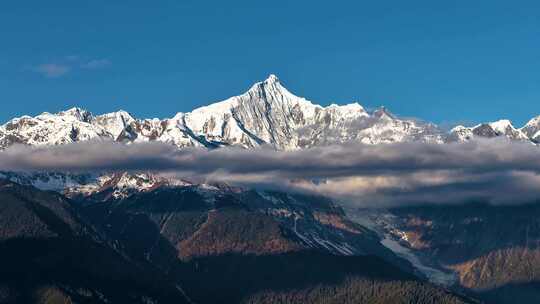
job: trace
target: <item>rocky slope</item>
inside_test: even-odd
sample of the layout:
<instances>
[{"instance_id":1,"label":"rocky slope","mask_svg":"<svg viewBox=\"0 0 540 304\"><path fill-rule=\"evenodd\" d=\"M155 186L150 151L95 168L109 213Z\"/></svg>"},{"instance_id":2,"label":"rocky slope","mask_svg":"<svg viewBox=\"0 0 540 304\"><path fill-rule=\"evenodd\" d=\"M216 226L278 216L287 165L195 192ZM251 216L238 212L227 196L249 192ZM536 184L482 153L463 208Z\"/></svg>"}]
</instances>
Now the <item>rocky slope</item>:
<instances>
[{"instance_id":1,"label":"rocky slope","mask_svg":"<svg viewBox=\"0 0 540 304\"><path fill-rule=\"evenodd\" d=\"M106 238L90 226L70 201L58 194L51 192L44 192L32 187L23 186L4 180L0 180L0 266L2 270L0 277L0 303L131 303L166 302L187 303L187 300L176 286L166 281L164 276L147 263L135 263L121 251L109 245Z\"/></svg>"},{"instance_id":2,"label":"rocky slope","mask_svg":"<svg viewBox=\"0 0 540 304\"><path fill-rule=\"evenodd\" d=\"M269 303L278 300L282 303L312 302L339 303L345 298L364 299L374 303L452 303L471 303L471 300L425 282L380 258L371 255L351 256L335 255L324 249L312 245L271 213L265 213L256 206L247 206L229 191L230 195L210 197L195 188L160 188L134 193L127 197L86 196L75 203L56 193L43 191L4 180L0 181L0 303ZM323 224L342 232L360 228L354 224L330 220L331 215L340 218L340 213L323 201L316 203L319 214L326 213L327 217L316 216L313 220L320 221L320 229L324 231ZM359 237L367 231L354 231Z\"/></svg>"},{"instance_id":3,"label":"rocky slope","mask_svg":"<svg viewBox=\"0 0 540 304\"><path fill-rule=\"evenodd\" d=\"M496 206L479 203L473 203L454 206L422 206L394 209L390 211L394 216L389 230L420 257L438 267L456 272L459 285L474 292L489 303L534 303L540 301L540 270L537 266L540 262L540 208L537 203L522 205Z\"/></svg>"},{"instance_id":4,"label":"rocky slope","mask_svg":"<svg viewBox=\"0 0 540 304\"><path fill-rule=\"evenodd\" d=\"M243 242L239 238L232 241L225 241L228 234L220 226L231 228L245 216L249 215L260 220L253 223L246 223L248 226L252 224L276 228L269 230L266 237L284 232L292 242L276 237L276 248L284 248L288 251L300 248L316 249L339 255L377 254L399 264L402 263L380 244L377 236L365 228L348 220L343 210L330 199L318 196L294 194L272 191L259 191L229 186L222 184L201 184L144 173L135 174L120 173L101 176L91 183L65 189L64 193L73 200L84 206L88 206L89 210L101 210L103 217L97 215L96 219L107 219L118 213L125 216L146 214L160 232L179 249L179 256L190 257L198 254L191 254L190 244L197 243L199 251L229 253L249 251L254 254L271 250L272 237L260 244L262 248ZM194 229L179 240L177 235L169 236L168 231L176 233L186 227L177 227L172 223L182 222L182 212L194 213L202 222L188 229ZM208 246L218 246L202 250L199 245L205 242L198 238L205 235L208 229L212 230L215 226L221 231L223 237L208 242ZM258 233L265 235L262 231L246 230L245 233ZM112 223L100 222L102 226L111 227ZM227 216L223 217L223 210L227 211ZM237 219L229 221L228 216ZM217 244L223 241L223 246Z\"/></svg>"}]
</instances>

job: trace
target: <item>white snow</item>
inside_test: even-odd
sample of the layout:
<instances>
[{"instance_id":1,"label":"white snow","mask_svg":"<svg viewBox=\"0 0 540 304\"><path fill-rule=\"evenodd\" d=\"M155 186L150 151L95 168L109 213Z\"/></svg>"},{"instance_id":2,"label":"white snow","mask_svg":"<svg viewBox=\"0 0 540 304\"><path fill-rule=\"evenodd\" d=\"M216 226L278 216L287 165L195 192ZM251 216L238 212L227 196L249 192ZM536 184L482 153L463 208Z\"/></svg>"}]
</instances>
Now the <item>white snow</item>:
<instances>
[{"instance_id":1,"label":"white snow","mask_svg":"<svg viewBox=\"0 0 540 304\"><path fill-rule=\"evenodd\" d=\"M534 134L531 138L537 140L539 140L540 138L540 130Z\"/></svg>"},{"instance_id":2,"label":"white snow","mask_svg":"<svg viewBox=\"0 0 540 304\"><path fill-rule=\"evenodd\" d=\"M524 141L531 139L527 135L524 129L525 127L520 129L516 129L512 124L510 120L506 119L503 119L496 121L485 124L479 124L473 127L456 126L450 131L450 135L453 136L453 139L459 141L465 141L475 138L474 132L480 128L488 126L499 136L504 136L509 139L514 140L526 140Z\"/></svg>"},{"instance_id":3,"label":"white snow","mask_svg":"<svg viewBox=\"0 0 540 304\"><path fill-rule=\"evenodd\" d=\"M342 105L332 104L326 107L318 105L304 98L295 95L285 88L275 75L270 75L266 80L256 83L245 93L199 108L187 113L178 113L171 119L136 119L124 110L95 116L84 109L73 108L54 114L45 112L35 117L23 116L12 120L0 127L0 150L16 142L32 145L55 145L88 140L120 140L130 142L160 141L180 147L214 147L226 145L233 145L245 148L256 148L262 145L269 145L280 150L294 150L321 145L349 142L359 142L367 144L373 144L414 141L445 143L447 134L432 125L409 119L402 119L392 115L386 108L381 108L372 113L368 112L358 102ZM537 136L540 129L540 117L536 117L521 129L514 128L509 120L500 120L488 124L496 131L512 139L525 140ZM473 130L478 127L468 128L459 125L450 132L459 142L472 138Z\"/></svg>"},{"instance_id":4,"label":"white snow","mask_svg":"<svg viewBox=\"0 0 540 304\"><path fill-rule=\"evenodd\" d=\"M499 133L504 134L506 134L508 128L509 129L515 129L512 124L510 120L504 119L493 122L489 123L489 124L493 129Z\"/></svg>"},{"instance_id":5,"label":"white snow","mask_svg":"<svg viewBox=\"0 0 540 304\"><path fill-rule=\"evenodd\" d=\"M114 139L118 138L121 132L130 124L136 120L127 112L123 110L119 111L96 116L94 124L104 129L112 135Z\"/></svg>"}]
</instances>

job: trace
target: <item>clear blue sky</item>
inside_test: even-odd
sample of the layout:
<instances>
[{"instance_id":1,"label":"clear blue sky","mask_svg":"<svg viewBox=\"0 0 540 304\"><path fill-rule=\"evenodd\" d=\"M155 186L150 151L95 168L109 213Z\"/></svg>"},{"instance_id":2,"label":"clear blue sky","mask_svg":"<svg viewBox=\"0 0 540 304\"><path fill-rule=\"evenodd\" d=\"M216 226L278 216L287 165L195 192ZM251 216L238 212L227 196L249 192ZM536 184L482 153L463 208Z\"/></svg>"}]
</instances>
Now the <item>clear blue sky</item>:
<instances>
[{"instance_id":1,"label":"clear blue sky","mask_svg":"<svg viewBox=\"0 0 540 304\"><path fill-rule=\"evenodd\" d=\"M125 109L140 117L165 117L241 93L253 83L274 72L292 92L321 104L357 101L367 107L385 106L398 115L417 117L439 123L472 122L509 118L519 125L540 112L540 1L202 1L22 1L2 1L0 7L0 122L24 114L36 114L44 111L55 112L74 105L84 107L96 113Z\"/></svg>"}]
</instances>

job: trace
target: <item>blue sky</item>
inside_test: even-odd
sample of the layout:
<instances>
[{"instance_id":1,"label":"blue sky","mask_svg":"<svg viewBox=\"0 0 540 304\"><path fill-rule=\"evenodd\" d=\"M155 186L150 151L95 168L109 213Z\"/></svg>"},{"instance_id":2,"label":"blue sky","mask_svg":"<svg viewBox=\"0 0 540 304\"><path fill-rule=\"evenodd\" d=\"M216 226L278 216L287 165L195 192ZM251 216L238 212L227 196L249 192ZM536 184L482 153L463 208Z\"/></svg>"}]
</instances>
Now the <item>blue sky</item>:
<instances>
[{"instance_id":1,"label":"blue sky","mask_svg":"<svg viewBox=\"0 0 540 304\"><path fill-rule=\"evenodd\" d=\"M272 72L294 93L321 104L359 102L368 108L383 105L398 115L417 117L442 124L467 123L507 118L520 125L540 111L540 1L222 1L22 1L2 1L0 8L0 120L5 121L11 117L48 111L54 112L76 105L98 113L125 109L140 117L165 117L241 93Z\"/></svg>"}]
</instances>

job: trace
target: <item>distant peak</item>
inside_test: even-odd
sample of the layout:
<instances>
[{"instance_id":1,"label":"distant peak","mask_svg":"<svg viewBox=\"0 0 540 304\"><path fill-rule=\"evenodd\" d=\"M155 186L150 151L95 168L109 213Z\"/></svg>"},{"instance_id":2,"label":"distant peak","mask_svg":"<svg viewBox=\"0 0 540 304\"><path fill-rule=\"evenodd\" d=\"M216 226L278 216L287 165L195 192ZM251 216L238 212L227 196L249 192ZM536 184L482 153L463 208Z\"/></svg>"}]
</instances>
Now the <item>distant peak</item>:
<instances>
[{"instance_id":1,"label":"distant peak","mask_svg":"<svg viewBox=\"0 0 540 304\"><path fill-rule=\"evenodd\" d=\"M272 74L270 74L266 80L258 82L253 85L250 90L252 91L254 90L258 91L262 90L279 91L286 91L286 90L282 85L279 79L276 75Z\"/></svg>"},{"instance_id":2,"label":"distant peak","mask_svg":"<svg viewBox=\"0 0 540 304\"><path fill-rule=\"evenodd\" d=\"M59 112L58 115L63 116L70 116L74 117L79 120L85 122L90 122L92 118L92 114L86 110L78 107L73 107L63 111Z\"/></svg>"},{"instance_id":3,"label":"distant peak","mask_svg":"<svg viewBox=\"0 0 540 304\"><path fill-rule=\"evenodd\" d=\"M507 125L511 124L511 121L507 119L501 119L493 122L494 123Z\"/></svg>"},{"instance_id":4,"label":"distant peak","mask_svg":"<svg viewBox=\"0 0 540 304\"><path fill-rule=\"evenodd\" d=\"M120 110L113 112L103 114L98 117L122 117L128 119L134 119L132 114L124 110L120 109Z\"/></svg>"},{"instance_id":5,"label":"distant peak","mask_svg":"<svg viewBox=\"0 0 540 304\"><path fill-rule=\"evenodd\" d=\"M130 113L125 110L121 109L115 112L121 115L131 115Z\"/></svg>"},{"instance_id":6,"label":"distant peak","mask_svg":"<svg viewBox=\"0 0 540 304\"><path fill-rule=\"evenodd\" d=\"M263 82L270 83L278 83L280 82L278 77L274 74L270 74L266 80Z\"/></svg>"},{"instance_id":7,"label":"distant peak","mask_svg":"<svg viewBox=\"0 0 540 304\"><path fill-rule=\"evenodd\" d=\"M363 107L357 102L353 102L353 103L346 104L344 105L340 105L333 103L326 107L329 109L332 109L336 111L339 111L343 113L359 113L357 112L364 113L368 114L367 113Z\"/></svg>"},{"instance_id":8,"label":"distant peak","mask_svg":"<svg viewBox=\"0 0 540 304\"><path fill-rule=\"evenodd\" d=\"M464 131L472 129L467 127L466 127L463 125L458 125L454 127L450 130L451 134L453 132L457 132Z\"/></svg>"},{"instance_id":9,"label":"distant peak","mask_svg":"<svg viewBox=\"0 0 540 304\"><path fill-rule=\"evenodd\" d=\"M382 106L373 112L374 116L381 118L394 119L395 119L395 116L390 112L389 112L387 108L383 106Z\"/></svg>"},{"instance_id":10,"label":"distant peak","mask_svg":"<svg viewBox=\"0 0 540 304\"><path fill-rule=\"evenodd\" d=\"M342 106L344 108L351 109L359 111L365 111L364 107L357 102L353 102Z\"/></svg>"},{"instance_id":11,"label":"distant peak","mask_svg":"<svg viewBox=\"0 0 540 304\"><path fill-rule=\"evenodd\" d=\"M80 113L85 112L87 112L83 109L78 107L73 107L66 110L59 112L59 114L67 114L71 115Z\"/></svg>"},{"instance_id":12,"label":"distant peak","mask_svg":"<svg viewBox=\"0 0 540 304\"><path fill-rule=\"evenodd\" d=\"M529 120L525 126L535 126L540 124L540 115L539 115L537 116L536 116Z\"/></svg>"},{"instance_id":13,"label":"distant peak","mask_svg":"<svg viewBox=\"0 0 540 304\"><path fill-rule=\"evenodd\" d=\"M502 119L497 121L489 123L489 124L492 128L496 130L504 133L507 128L509 128L514 129L514 128L511 121L507 119Z\"/></svg>"}]
</instances>

